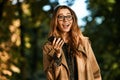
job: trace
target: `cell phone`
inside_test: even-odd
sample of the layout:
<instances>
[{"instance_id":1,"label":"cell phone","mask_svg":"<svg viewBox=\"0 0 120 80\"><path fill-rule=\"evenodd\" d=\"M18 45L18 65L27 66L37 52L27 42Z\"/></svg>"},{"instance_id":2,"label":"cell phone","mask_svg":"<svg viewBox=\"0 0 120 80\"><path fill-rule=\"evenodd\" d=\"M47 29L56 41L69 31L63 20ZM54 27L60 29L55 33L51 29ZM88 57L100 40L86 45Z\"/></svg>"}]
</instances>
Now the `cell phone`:
<instances>
[{"instance_id":1,"label":"cell phone","mask_svg":"<svg viewBox=\"0 0 120 80\"><path fill-rule=\"evenodd\" d=\"M52 36L48 38L48 42L49 41L52 43L55 37L53 36ZM63 46L66 45L64 42Z\"/></svg>"},{"instance_id":2,"label":"cell phone","mask_svg":"<svg viewBox=\"0 0 120 80\"><path fill-rule=\"evenodd\" d=\"M53 41L55 37L53 36L52 36L48 38L48 41L53 42Z\"/></svg>"}]
</instances>

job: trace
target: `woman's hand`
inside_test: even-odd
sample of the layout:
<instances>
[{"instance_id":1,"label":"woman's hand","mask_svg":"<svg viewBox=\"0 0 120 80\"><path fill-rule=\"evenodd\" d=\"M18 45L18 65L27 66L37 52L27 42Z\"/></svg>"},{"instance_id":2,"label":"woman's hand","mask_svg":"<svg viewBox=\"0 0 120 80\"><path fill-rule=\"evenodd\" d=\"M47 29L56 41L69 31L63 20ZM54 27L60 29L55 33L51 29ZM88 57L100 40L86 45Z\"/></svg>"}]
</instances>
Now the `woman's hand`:
<instances>
[{"instance_id":1,"label":"woman's hand","mask_svg":"<svg viewBox=\"0 0 120 80\"><path fill-rule=\"evenodd\" d=\"M61 55L61 49L64 43L64 42L65 41L60 38L54 38L53 43L52 42L53 48L54 48L56 52L56 56L59 58Z\"/></svg>"}]
</instances>

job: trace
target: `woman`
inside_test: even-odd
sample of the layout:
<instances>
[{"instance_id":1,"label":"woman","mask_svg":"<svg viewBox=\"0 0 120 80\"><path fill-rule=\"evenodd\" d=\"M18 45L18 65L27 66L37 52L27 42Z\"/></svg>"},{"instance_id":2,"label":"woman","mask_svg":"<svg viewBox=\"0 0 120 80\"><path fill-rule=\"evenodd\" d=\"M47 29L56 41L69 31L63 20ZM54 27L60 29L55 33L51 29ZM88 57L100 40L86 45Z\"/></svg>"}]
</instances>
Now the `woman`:
<instances>
[{"instance_id":1,"label":"woman","mask_svg":"<svg viewBox=\"0 0 120 80\"><path fill-rule=\"evenodd\" d=\"M51 22L51 29L49 37L47 42L44 44L43 49L43 63L44 69L47 79L48 80L101 80L100 68L99 67L93 52L88 38L83 36L82 33L79 28L77 22L77 18L75 13L72 9L67 6L63 5L64 6L59 6L54 10Z\"/></svg>"}]
</instances>

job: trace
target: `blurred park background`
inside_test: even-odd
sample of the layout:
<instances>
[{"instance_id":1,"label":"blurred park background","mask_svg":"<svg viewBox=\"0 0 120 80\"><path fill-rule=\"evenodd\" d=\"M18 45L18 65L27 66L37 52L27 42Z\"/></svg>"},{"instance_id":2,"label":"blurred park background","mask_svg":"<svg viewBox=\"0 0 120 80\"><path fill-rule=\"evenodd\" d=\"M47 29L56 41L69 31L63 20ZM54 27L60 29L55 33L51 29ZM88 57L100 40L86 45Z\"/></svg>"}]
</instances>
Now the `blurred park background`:
<instances>
[{"instance_id":1,"label":"blurred park background","mask_svg":"<svg viewBox=\"0 0 120 80\"><path fill-rule=\"evenodd\" d=\"M43 70L42 53L42 46L45 41L46 41L47 35L49 31L49 24L51 16L51 13L56 5L59 5L58 0L14 0L15 2L12 0L0 0L0 80L46 80L45 77ZM103 80L119 80L120 72L120 20L120 0L86 0L85 2L87 5L87 9L90 13L90 14L84 17L83 20L86 24L79 27L82 28L83 34L89 37L91 41L94 52L100 66ZM66 0L66 5L71 6L73 5L76 0ZM45 9L43 8L48 7ZM79 8L78 11L80 11Z\"/></svg>"}]
</instances>

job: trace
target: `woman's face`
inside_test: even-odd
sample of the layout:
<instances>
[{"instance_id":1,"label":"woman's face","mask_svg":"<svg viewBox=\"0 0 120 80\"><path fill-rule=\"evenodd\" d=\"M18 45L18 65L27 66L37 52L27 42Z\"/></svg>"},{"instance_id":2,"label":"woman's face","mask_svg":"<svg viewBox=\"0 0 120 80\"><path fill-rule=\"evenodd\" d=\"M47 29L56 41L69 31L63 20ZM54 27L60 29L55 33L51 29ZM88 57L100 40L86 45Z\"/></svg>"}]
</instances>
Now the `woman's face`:
<instances>
[{"instance_id":1,"label":"woman's face","mask_svg":"<svg viewBox=\"0 0 120 80\"><path fill-rule=\"evenodd\" d=\"M58 13L57 19L58 23L58 28L61 32L65 33L70 31L73 21L73 19L71 13L68 9L60 9Z\"/></svg>"}]
</instances>

